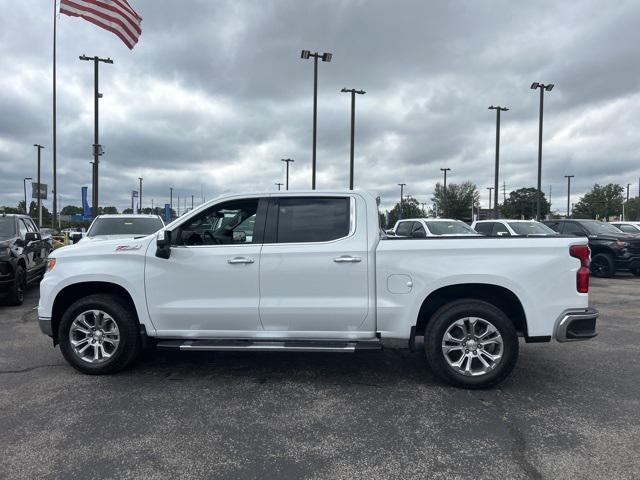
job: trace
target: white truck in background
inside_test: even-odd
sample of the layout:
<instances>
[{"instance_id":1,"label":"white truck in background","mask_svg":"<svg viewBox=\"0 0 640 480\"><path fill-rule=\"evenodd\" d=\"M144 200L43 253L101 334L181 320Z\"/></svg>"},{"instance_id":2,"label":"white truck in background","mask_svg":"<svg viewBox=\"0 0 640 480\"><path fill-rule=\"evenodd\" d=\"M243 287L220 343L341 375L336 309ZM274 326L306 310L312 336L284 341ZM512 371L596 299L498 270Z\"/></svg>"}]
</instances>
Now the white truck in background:
<instances>
[{"instance_id":1,"label":"white truck in background","mask_svg":"<svg viewBox=\"0 0 640 480\"><path fill-rule=\"evenodd\" d=\"M449 236L418 238L389 237L379 230L377 198L364 191L251 193L218 197L179 218L159 232L143 238L82 243L51 252L38 306L40 328L59 345L66 360L79 371L91 374L114 373L130 365L145 345L184 350L215 350L345 352L402 344L414 348L416 336L423 336L427 362L438 377L459 387L474 388L493 386L508 376L517 361L520 336L525 342L572 341L595 337L598 312L588 307L589 255L586 238L555 236L540 238L504 238Z\"/></svg>"}]
</instances>

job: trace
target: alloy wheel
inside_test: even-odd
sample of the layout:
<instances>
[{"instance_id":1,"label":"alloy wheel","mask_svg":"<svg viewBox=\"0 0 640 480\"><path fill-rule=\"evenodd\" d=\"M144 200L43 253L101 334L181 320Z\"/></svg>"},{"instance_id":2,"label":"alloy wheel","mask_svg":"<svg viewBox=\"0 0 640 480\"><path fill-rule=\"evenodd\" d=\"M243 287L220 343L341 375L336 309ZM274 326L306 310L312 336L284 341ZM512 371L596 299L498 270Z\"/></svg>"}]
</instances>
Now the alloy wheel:
<instances>
[{"instance_id":1,"label":"alloy wheel","mask_svg":"<svg viewBox=\"0 0 640 480\"><path fill-rule=\"evenodd\" d=\"M504 343L501 335L492 323L479 317L464 317L451 324L445 332L442 342L442 352L449 366L461 375L470 376L478 376L486 374L495 369L502 359L504 348Z\"/></svg>"},{"instance_id":2,"label":"alloy wheel","mask_svg":"<svg viewBox=\"0 0 640 480\"><path fill-rule=\"evenodd\" d=\"M104 363L110 359L118 349L120 339L120 335L118 327L114 319L107 313L101 310L89 310L79 314L72 323L69 332L69 340L74 354L83 361L94 364Z\"/></svg>"}]
</instances>

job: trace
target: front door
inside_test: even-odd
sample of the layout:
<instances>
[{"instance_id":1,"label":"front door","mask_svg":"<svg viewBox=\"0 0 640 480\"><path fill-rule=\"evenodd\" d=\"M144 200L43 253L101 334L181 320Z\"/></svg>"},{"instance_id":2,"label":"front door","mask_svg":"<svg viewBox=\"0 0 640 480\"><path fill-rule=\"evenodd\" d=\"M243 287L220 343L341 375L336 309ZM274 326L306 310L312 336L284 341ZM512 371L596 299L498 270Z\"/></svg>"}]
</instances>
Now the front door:
<instances>
[{"instance_id":1,"label":"front door","mask_svg":"<svg viewBox=\"0 0 640 480\"><path fill-rule=\"evenodd\" d=\"M374 328L369 315L369 292L366 212L364 202L358 196L301 196L272 198L268 214L260 268L260 318L266 334L277 337L319 338L344 337L345 332L352 332L356 336Z\"/></svg>"},{"instance_id":2,"label":"front door","mask_svg":"<svg viewBox=\"0 0 640 480\"><path fill-rule=\"evenodd\" d=\"M148 250L145 274L145 284L149 314L160 337L242 337L254 335L259 328L259 277L260 253L267 202L258 198L245 198L217 204L189 218L172 230L172 244L170 257L166 259L155 257L155 244Z\"/></svg>"}]
</instances>

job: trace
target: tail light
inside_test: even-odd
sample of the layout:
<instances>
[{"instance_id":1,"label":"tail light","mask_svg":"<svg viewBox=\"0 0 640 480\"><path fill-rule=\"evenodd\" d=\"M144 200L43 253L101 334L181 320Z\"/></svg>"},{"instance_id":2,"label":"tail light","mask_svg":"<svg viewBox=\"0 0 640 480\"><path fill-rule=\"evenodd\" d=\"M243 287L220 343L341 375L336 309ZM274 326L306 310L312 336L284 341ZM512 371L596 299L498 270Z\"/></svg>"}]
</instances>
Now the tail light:
<instances>
[{"instance_id":1,"label":"tail light","mask_svg":"<svg viewBox=\"0 0 640 480\"><path fill-rule=\"evenodd\" d=\"M587 245L574 245L570 246L570 256L580 260L581 264L576 276L576 288L579 293L588 293L589 287L589 277L590 251Z\"/></svg>"}]
</instances>

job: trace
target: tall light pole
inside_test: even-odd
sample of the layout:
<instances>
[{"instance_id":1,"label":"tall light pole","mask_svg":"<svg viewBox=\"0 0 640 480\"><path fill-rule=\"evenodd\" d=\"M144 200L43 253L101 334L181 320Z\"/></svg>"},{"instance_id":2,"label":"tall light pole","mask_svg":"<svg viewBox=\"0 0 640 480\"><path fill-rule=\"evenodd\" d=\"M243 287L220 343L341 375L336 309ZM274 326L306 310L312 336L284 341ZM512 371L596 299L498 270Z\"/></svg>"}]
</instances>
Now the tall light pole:
<instances>
[{"instance_id":1,"label":"tall light pole","mask_svg":"<svg viewBox=\"0 0 640 480\"><path fill-rule=\"evenodd\" d=\"M39 144L32 145L37 148L37 199L38 221L38 227L41 228L42 226L42 214L41 191L41 150L45 147ZM28 211L28 205L27 207L27 213Z\"/></svg>"},{"instance_id":2,"label":"tall light pole","mask_svg":"<svg viewBox=\"0 0 640 480\"><path fill-rule=\"evenodd\" d=\"M350 178L349 189L353 191L354 185L354 142L355 120L355 94L363 94L367 93L363 90L350 89L342 88L341 92L346 93L351 93L351 127L350 150Z\"/></svg>"},{"instance_id":3,"label":"tall light pole","mask_svg":"<svg viewBox=\"0 0 640 480\"><path fill-rule=\"evenodd\" d=\"M551 91L555 84L544 84L535 82L529 87L533 90L540 89L539 125L538 152L537 188L536 203L536 220L540 220L541 202L542 193L541 188L542 154L543 117L544 97L544 91Z\"/></svg>"},{"instance_id":4,"label":"tall light pole","mask_svg":"<svg viewBox=\"0 0 640 480\"><path fill-rule=\"evenodd\" d=\"M447 171L448 171L452 170L449 168L440 168L440 170L444 172L444 179L443 200L443 214L445 218L448 215L447 204Z\"/></svg>"},{"instance_id":5,"label":"tall light pole","mask_svg":"<svg viewBox=\"0 0 640 480\"><path fill-rule=\"evenodd\" d=\"M141 214L142 212L142 196L143 198L142 189L143 177L138 177L139 179L139 206L138 213Z\"/></svg>"},{"instance_id":6,"label":"tall light pole","mask_svg":"<svg viewBox=\"0 0 640 480\"><path fill-rule=\"evenodd\" d=\"M403 218L403 192L404 188L406 185L406 183L399 183L398 186L400 186L400 208L398 220L399 218L399 220Z\"/></svg>"},{"instance_id":7,"label":"tall light pole","mask_svg":"<svg viewBox=\"0 0 640 480\"><path fill-rule=\"evenodd\" d=\"M489 210L493 209L492 208L492 191L493 191L495 187L487 187L487 190L489 190Z\"/></svg>"},{"instance_id":8,"label":"tall light pole","mask_svg":"<svg viewBox=\"0 0 640 480\"><path fill-rule=\"evenodd\" d=\"M195 209L194 208L194 196L192 193L191 198L191 210Z\"/></svg>"},{"instance_id":9,"label":"tall light pole","mask_svg":"<svg viewBox=\"0 0 640 480\"><path fill-rule=\"evenodd\" d=\"M94 158L93 167L92 204L92 214L94 218L98 215L98 208L99 198L98 194L99 176L99 158L102 154L102 148L99 142L98 118L99 108L99 99L103 96L99 92L98 86L99 84L99 63L101 62L109 64L113 64L113 60L109 58L101 58L97 56L89 57L83 55L78 58L84 61L94 61L94 133L93 154Z\"/></svg>"},{"instance_id":10,"label":"tall light pole","mask_svg":"<svg viewBox=\"0 0 640 480\"><path fill-rule=\"evenodd\" d=\"M318 52L312 53L308 50L301 50L301 59L308 59L313 56L314 62L314 84L313 107L313 121L312 144L312 189L316 190L316 154L317 132L317 92L318 70L318 59L320 58L324 62L330 62L332 58L332 53L327 53L319 54Z\"/></svg>"},{"instance_id":11,"label":"tall light pole","mask_svg":"<svg viewBox=\"0 0 640 480\"><path fill-rule=\"evenodd\" d=\"M295 160L288 158L286 159L281 159L281 161L286 163L286 190L289 190L289 164Z\"/></svg>"},{"instance_id":12,"label":"tall light pole","mask_svg":"<svg viewBox=\"0 0 640 480\"><path fill-rule=\"evenodd\" d=\"M626 187L626 202L624 210L623 208L624 216L623 220L626 221L626 209L628 206L630 191L630 185L632 185L628 183Z\"/></svg>"},{"instance_id":13,"label":"tall light pole","mask_svg":"<svg viewBox=\"0 0 640 480\"><path fill-rule=\"evenodd\" d=\"M570 218L570 196L571 182L571 178L574 178L574 175L566 175L563 177L567 178L567 218Z\"/></svg>"},{"instance_id":14,"label":"tall light pole","mask_svg":"<svg viewBox=\"0 0 640 480\"><path fill-rule=\"evenodd\" d=\"M494 218L497 219L499 215L498 214L498 198L499 176L499 160L500 138L500 120L502 111L508 111L509 109L505 107L491 105L488 109L492 110L496 110L496 138L495 161L495 168L494 191Z\"/></svg>"},{"instance_id":15,"label":"tall light pole","mask_svg":"<svg viewBox=\"0 0 640 480\"><path fill-rule=\"evenodd\" d=\"M278 183L280 182L274 184L278 187L278 191L282 190L281 189L281 186L283 186L283 183Z\"/></svg>"}]
</instances>

